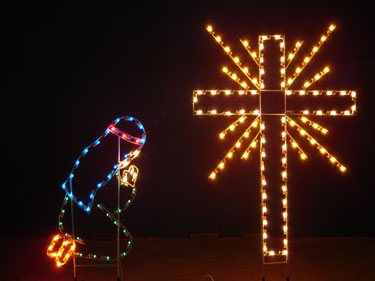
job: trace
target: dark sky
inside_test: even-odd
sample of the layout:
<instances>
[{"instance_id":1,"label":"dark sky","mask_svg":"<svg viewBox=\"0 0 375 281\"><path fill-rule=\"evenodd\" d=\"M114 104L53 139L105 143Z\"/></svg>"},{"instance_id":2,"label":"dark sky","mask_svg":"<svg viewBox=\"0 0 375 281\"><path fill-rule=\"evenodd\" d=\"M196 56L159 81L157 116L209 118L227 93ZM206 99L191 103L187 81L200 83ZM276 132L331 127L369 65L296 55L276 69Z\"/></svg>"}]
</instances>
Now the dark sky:
<instances>
[{"instance_id":1,"label":"dark sky","mask_svg":"<svg viewBox=\"0 0 375 281\"><path fill-rule=\"evenodd\" d=\"M239 38L246 36L254 42L259 34L285 34L287 48L297 40L306 40L301 53L305 55L331 22L338 26L316 59L318 65L330 64L332 71L323 82L335 89L354 89L358 92L357 117L316 119L331 131L329 136L319 138L349 169L343 176L308 146L306 150L311 156L308 162L301 162L292 150L289 155L290 234L295 236L374 235L374 160L373 138L374 122L373 107L374 47L372 15L367 4L356 1L334 5L325 1L307 4L303 1L250 1L242 2L230 1L226 4L177 1L173 4L132 4L119 8L96 7L74 8L29 8L15 7L2 10L2 67L5 79L2 84L3 162L6 167L3 171L2 236L47 236L57 231L57 217L64 194L60 187L81 151L98 137L115 118L126 115L134 116L143 122L148 137L140 158L134 162L140 169L137 198L126 213L123 222L135 236L186 236L192 232L216 232L224 236L236 236L245 232L258 233L260 228L258 155L246 163L236 159L215 182L209 181L208 175L236 139L219 142L218 133L232 122L230 118L199 118L192 115L192 90L199 89L239 88L221 74L221 68L228 60L206 31L205 26L210 22L233 47L240 48ZM81 218L82 227L92 219ZM102 168L98 160L95 168Z\"/></svg>"}]
</instances>

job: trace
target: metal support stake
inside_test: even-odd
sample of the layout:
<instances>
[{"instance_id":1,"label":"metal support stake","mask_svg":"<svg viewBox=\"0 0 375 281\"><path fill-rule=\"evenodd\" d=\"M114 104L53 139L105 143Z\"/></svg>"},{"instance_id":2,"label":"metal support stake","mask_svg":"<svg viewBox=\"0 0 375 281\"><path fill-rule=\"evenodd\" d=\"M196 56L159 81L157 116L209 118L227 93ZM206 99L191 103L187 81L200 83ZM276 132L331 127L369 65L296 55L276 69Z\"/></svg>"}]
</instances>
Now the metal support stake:
<instances>
[{"instance_id":1,"label":"metal support stake","mask_svg":"<svg viewBox=\"0 0 375 281\"><path fill-rule=\"evenodd\" d=\"M74 202L72 198L70 198L71 202L71 213L72 231L72 238L73 240L75 239L75 235L74 218ZM76 260L74 254L72 258L73 262L73 271L74 281L77 281L76 266ZM72 195L73 193L72 180L71 182L70 180L70 191Z\"/></svg>"},{"instance_id":2,"label":"metal support stake","mask_svg":"<svg viewBox=\"0 0 375 281\"><path fill-rule=\"evenodd\" d=\"M118 222L117 227L117 281L121 281L121 274L122 272L121 268L120 249L120 225ZM120 183L121 179L120 170L118 172L118 191L117 210L119 210L120 210ZM118 164L120 164L121 157L120 152L121 154L120 147L120 137L118 137ZM118 211L117 214L117 219L119 223L120 221L120 212Z\"/></svg>"}]
</instances>

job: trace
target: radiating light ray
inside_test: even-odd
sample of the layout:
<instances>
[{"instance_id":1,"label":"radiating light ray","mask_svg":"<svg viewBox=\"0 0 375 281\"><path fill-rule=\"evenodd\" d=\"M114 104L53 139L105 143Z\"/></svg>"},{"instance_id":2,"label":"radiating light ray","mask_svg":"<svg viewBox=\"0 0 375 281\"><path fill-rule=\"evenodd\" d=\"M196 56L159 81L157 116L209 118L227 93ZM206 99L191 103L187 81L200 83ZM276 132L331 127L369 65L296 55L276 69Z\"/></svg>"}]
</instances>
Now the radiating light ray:
<instances>
[{"instance_id":1,"label":"radiating light ray","mask_svg":"<svg viewBox=\"0 0 375 281\"><path fill-rule=\"evenodd\" d=\"M287 134L289 138L289 140L293 148L297 149L301 159L303 160L307 159L307 155L301 148L295 140L290 134L288 131Z\"/></svg>"},{"instance_id":2,"label":"radiating light ray","mask_svg":"<svg viewBox=\"0 0 375 281\"><path fill-rule=\"evenodd\" d=\"M228 126L228 127L221 132L220 131L219 137L220 139L224 139L224 138L228 132L232 132L236 129L239 124L239 123L243 123L247 118L246 116L242 116L239 118ZM258 118L258 117L252 122L254 123Z\"/></svg>"},{"instance_id":3,"label":"radiating light ray","mask_svg":"<svg viewBox=\"0 0 375 281\"><path fill-rule=\"evenodd\" d=\"M303 61L299 67L297 67L292 77L287 79L287 88L289 88L295 80L304 69L319 50L329 36L334 30L335 29L335 25L330 25L330 26L324 35L322 35L317 45L314 46L311 51L309 55L305 57Z\"/></svg>"},{"instance_id":4,"label":"radiating light ray","mask_svg":"<svg viewBox=\"0 0 375 281\"><path fill-rule=\"evenodd\" d=\"M236 149L239 149L244 141L244 139L248 138L252 130L250 129L255 128L258 126L258 118L256 118L244 132L241 136L228 151L226 154L222 159L216 168L210 173L209 178L212 180L214 180L219 171L224 169L226 162L230 159L232 159L236 151Z\"/></svg>"},{"instance_id":5,"label":"radiating light ray","mask_svg":"<svg viewBox=\"0 0 375 281\"><path fill-rule=\"evenodd\" d=\"M249 55L258 66L260 66L259 62L259 58L257 57L257 53L254 51L252 51L249 43L247 40L244 40L240 39L240 41L242 44L244 48L245 48Z\"/></svg>"},{"instance_id":6,"label":"radiating light ray","mask_svg":"<svg viewBox=\"0 0 375 281\"><path fill-rule=\"evenodd\" d=\"M286 68L285 66L286 70L295 57L297 53L300 49L303 43L303 41L300 41L296 42L295 46L292 52L288 54Z\"/></svg>"},{"instance_id":7,"label":"radiating light ray","mask_svg":"<svg viewBox=\"0 0 375 281\"><path fill-rule=\"evenodd\" d=\"M320 79L330 71L329 68L330 67L326 67L319 72L320 73L315 74L313 78L312 78L308 81L305 82L302 87L303 89L307 89L309 87L314 83Z\"/></svg>"},{"instance_id":8,"label":"radiating light ray","mask_svg":"<svg viewBox=\"0 0 375 281\"><path fill-rule=\"evenodd\" d=\"M215 40L222 48L224 51L231 59L234 63L241 71L252 84L258 89L259 89L259 85L255 83L253 78L252 78L248 67L246 67L242 66L242 62L241 62L239 57L238 56L234 56L229 46L225 46L224 42L223 41L220 36L217 36L213 30L212 26L208 26L206 29L212 36Z\"/></svg>"},{"instance_id":9,"label":"radiating light ray","mask_svg":"<svg viewBox=\"0 0 375 281\"><path fill-rule=\"evenodd\" d=\"M312 145L324 155L328 158L330 162L338 167L341 172L345 172L346 171L346 167L339 161L338 161L336 157L329 152L308 133L297 123L294 121L289 117L287 117L288 122L291 126L292 123L294 128L294 125L296 129L300 134L300 135L307 139L310 143Z\"/></svg>"},{"instance_id":10,"label":"radiating light ray","mask_svg":"<svg viewBox=\"0 0 375 281\"><path fill-rule=\"evenodd\" d=\"M307 123L309 126L318 131L322 133L322 134L326 134L328 133L328 129L327 129L316 123L310 120L304 116L303 116L299 118L303 123Z\"/></svg>"},{"instance_id":11,"label":"radiating light ray","mask_svg":"<svg viewBox=\"0 0 375 281\"><path fill-rule=\"evenodd\" d=\"M257 144L260 133L259 131L256 136L253 139L241 157L241 159L248 159L249 155L250 155L251 149L255 148Z\"/></svg>"},{"instance_id":12,"label":"radiating light ray","mask_svg":"<svg viewBox=\"0 0 375 281\"><path fill-rule=\"evenodd\" d=\"M241 80L236 73L234 73L227 68L228 67L223 67L222 69L223 73L225 73L228 77L234 81L239 85L246 90L250 88L246 82Z\"/></svg>"}]
</instances>

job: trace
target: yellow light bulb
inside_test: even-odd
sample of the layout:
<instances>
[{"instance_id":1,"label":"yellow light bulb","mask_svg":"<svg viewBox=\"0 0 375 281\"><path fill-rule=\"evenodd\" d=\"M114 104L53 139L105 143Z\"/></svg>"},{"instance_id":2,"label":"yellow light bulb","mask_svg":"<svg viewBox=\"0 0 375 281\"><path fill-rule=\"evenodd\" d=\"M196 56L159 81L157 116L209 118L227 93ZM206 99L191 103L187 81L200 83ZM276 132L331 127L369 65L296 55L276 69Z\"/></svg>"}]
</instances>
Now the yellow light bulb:
<instances>
[{"instance_id":1,"label":"yellow light bulb","mask_svg":"<svg viewBox=\"0 0 375 281\"><path fill-rule=\"evenodd\" d=\"M229 152L227 155L228 158L232 158L233 154L232 152Z\"/></svg>"},{"instance_id":2,"label":"yellow light bulb","mask_svg":"<svg viewBox=\"0 0 375 281\"><path fill-rule=\"evenodd\" d=\"M227 67L223 67L222 70L225 74L226 73L228 72L228 68Z\"/></svg>"},{"instance_id":3,"label":"yellow light bulb","mask_svg":"<svg viewBox=\"0 0 375 281\"><path fill-rule=\"evenodd\" d=\"M238 143L237 141L236 146L238 149L241 145L241 143L239 142Z\"/></svg>"},{"instance_id":4,"label":"yellow light bulb","mask_svg":"<svg viewBox=\"0 0 375 281\"><path fill-rule=\"evenodd\" d=\"M236 63L239 63L239 58L237 57L235 57L234 60Z\"/></svg>"},{"instance_id":5,"label":"yellow light bulb","mask_svg":"<svg viewBox=\"0 0 375 281\"><path fill-rule=\"evenodd\" d=\"M229 53L230 52L230 48L227 46L224 48L225 52Z\"/></svg>"},{"instance_id":6,"label":"yellow light bulb","mask_svg":"<svg viewBox=\"0 0 375 281\"><path fill-rule=\"evenodd\" d=\"M216 176L216 173L214 172L212 172L209 177L211 180L214 180Z\"/></svg>"},{"instance_id":7,"label":"yellow light bulb","mask_svg":"<svg viewBox=\"0 0 375 281\"><path fill-rule=\"evenodd\" d=\"M346 170L346 167L345 167L341 165L340 167L340 171L343 172L347 171Z\"/></svg>"},{"instance_id":8,"label":"yellow light bulb","mask_svg":"<svg viewBox=\"0 0 375 281\"><path fill-rule=\"evenodd\" d=\"M242 155L242 159L243 158L247 159L249 155L249 154L250 153L246 152Z\"/></svg>"},{"instance_id":9,"label":"yellow light bulb","mask_svg":"<svg viewBox=\"0 0 375 281\"><path fill-rule=\"evenodd\" d=\"M224 164L225 163L221 162L218 167L221 169L225 168L224 167Z\"/></svg>"},{"instance_id":10,"label":"yellow light bulb","mask_svg":"<svg viewBox=\"0 0 375 281\"><path fill-rule=\"evenodd\" d=\"M249 45L247 40L245 40L242 42L245 47L247 47Z\"/></svg>"},{"instance_id":11,"label":"yellow light bulb","mask_svg":"<svg viewBox=\"0 0 375 281\"><path fill-rule=\"evenodd\" d=\"M221 42L221 38L222 37L218 36L215 38L217 42Z\"/></svg>"},{"instance_id":12,"label":"yellow light bulb","mask_svg":"<svg viewBox=\"0 0 375 281\"><path fill-rule=\"evenodd\" d=\"M208 25L206 29L208 32L212 32L213 29L211 25Z\"/></svg>"},{"instance_id":13,"label":"yellow light bulb","mask_svg":"<svg viewBox=\"0 0 375 281\"><path fill-rule=\"evenodd\" d=\"M330 25L329 30L332 31L335 29L335 25Z\"/></svg>"},{"instance_id":14,"label":"yellow light bulb","mask_svg":"<svg viewBox=\"0 0 375 281\"><path fill-rule=\"evenodd\" d=\"M225 137L225 133L222 132L222 134L221 132L219 136L221 140L222 139Z\"/></svg>"}]
</instances>

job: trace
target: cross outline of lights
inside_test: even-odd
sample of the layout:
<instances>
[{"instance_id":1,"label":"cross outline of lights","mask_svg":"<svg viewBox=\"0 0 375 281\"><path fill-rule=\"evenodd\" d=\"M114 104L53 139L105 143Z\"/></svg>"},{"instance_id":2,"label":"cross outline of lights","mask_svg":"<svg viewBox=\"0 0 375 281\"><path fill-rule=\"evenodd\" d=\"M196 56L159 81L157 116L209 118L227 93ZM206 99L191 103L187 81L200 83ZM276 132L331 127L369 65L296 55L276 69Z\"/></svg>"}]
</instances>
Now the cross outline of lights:
<instances>
[{"instance_id":1,"label":"cross outline of lights","mask_svg":"<svg viewBox=\"0 0 375 281\"><path fill-rule=\"evenodd\" d=\"M258 53L253 51L248 41L240 39L242 45L258 68L258 79L250 74L250 68L244 65L238 56L234 54L229 46L224 43L221 37L214 32L213 27L210 25L205 28L246 78L247 82L240 79L239 75L225 65L222 69L223 73L242 88L241 90L193 90L193 114L199 116L241 116L219 134L219 139L224 139L227 134L233 131L250 116L256 116L240 137L229 150L209 176L211 180L215 179L218 173L225 168L225 164L230 160L250 135L252 128L259 128L258 132L247 147L240 159L247 160L251 151L259 142L260 160L260 181L262 224L263 258L265 264L265 257L280 256L285 257L284 263L288 261L288 215L287 160L287 147L288 141L298 152L302 160L308 159L306 154L291 135L287 128L294 128L312 145L333 164L337 166L340 172L345 172L346 168L343 164L296 122L291 116L298 116L301 121L322 134L326 134L328 130L307 118L307 116L352 116L356 114L356 92L344 90L311 90L307 88L330 72L329 67L325 67L305 82L300 90L290 90L292 84L302 72L335 29L336 25L330 25L318 42L304 58L302 63L296 68L292 76L287 77L287 69L301 48L303 42L298 41L287 57L285 53L285 35L258 35ZM265 124L262 119L262 115L260 101L260 93L265 87L263 79L265 72L263 65L264 59L262 52L264 47L263 42L271 39L280 40L280 50L282 54L280 61L280 72L281 76L280 91L284 91L284 113L280 114L283 128L282 137L282 170L281 175L283 183L281 187L283 195L282 202L283 206L282 215L284 222L282 229L284 235L283 242L284 248L277 252L268 248L266 241L268 237L267 228L268 222L266 217L267 209L266 201L267 197L266 186L267 182L263 173L264 169L265 145ZM311 112L307 109L296 112L286 109L286 97L291 95L332 96L350 97L352 102L350 108L338 112L334 109L326 111L318 110ZM198 106L200 97L206 95L217 96L221 95L232 96L241 96L246 95L259 96L259 107L248 111L241 109L234 111L225 111L219 112L215 108L205 111Z\"/></svg>"}]
</instances>

